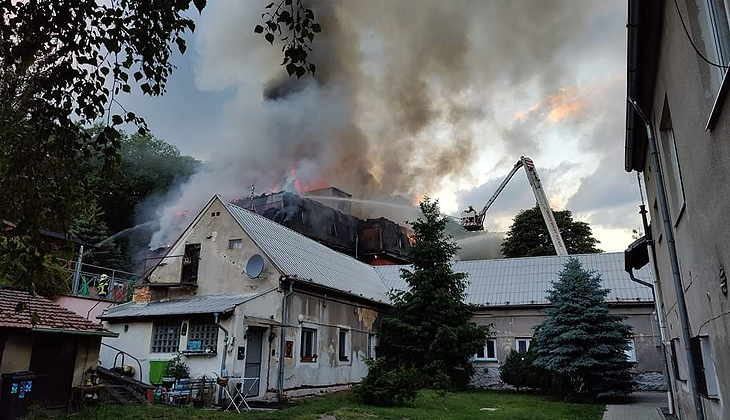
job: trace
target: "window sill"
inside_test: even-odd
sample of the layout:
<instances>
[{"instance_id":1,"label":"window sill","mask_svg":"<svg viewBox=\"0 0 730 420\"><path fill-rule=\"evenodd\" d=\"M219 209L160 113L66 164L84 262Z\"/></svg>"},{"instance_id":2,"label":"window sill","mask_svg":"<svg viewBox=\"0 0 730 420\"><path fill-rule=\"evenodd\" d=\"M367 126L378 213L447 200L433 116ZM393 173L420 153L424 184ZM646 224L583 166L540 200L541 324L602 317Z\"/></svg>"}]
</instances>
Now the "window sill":
<instances>
[{"instance_id":1,"label":"window sill","mask_svg":"<svg viewBox=\"0 0 730 420\"><path fill-rule=\"evenodd\" d=\"M673 227L676 229L678 226L685 212L686 207L686 203L687 202L683 203L674 222Z\"/></svg>"},{"instance_id":2,"label":"window sill","mask_svg":"<svg viewBox=\"0 0 730 420\"><path fill-rule=\"evenodd\" d=\"M721 85L720 89L717 95L709 116L705 129L705 131L711 131L722 109L724 104L724 100L727 95L728 85L730 82L728 82L730 71L727 71L724 76Z\"/></svg>"},{"instance_id":3,"label":"window sill","mask_svg":"<svg viewBox=\"0 0 730 420\"><path fill-rule=\"evenodd\" d=\"M717 396L709 396L701 395L701 397L707 400L712 401L719 402L720 400L719 395Z\"/></svg>"},{"instance_id":4,"label":"window sill","mask_svg":"<svg viewBox=\"0 0 730 420\"><path fill-rule=\"evenodd\" d=\"M193 351L195 350L185 350L180 353L186 356L205 356L212 357L217 356L217 352Z\"/></svg>"},{"instance_id":5,"label":"window sill","mask_svg":"<svg viewBox=\"0 0 730 420\"><path fill-rule=\"evenodd\" d=\"M305 363L315 363L317 362L316 357L302 357L300 360L300 362Z\"/></svg>"},{"instance_id":6,"label":"window sill","mask_svg":"<svg viewBox=\"0 0 730 420\"><path fill-rule=\"evenodd\" d=\"M493 363L498 362L498 359L494 358L496 359L474 359L473 362L484 363L488 362Z\"/></svg>"}]
</instances>

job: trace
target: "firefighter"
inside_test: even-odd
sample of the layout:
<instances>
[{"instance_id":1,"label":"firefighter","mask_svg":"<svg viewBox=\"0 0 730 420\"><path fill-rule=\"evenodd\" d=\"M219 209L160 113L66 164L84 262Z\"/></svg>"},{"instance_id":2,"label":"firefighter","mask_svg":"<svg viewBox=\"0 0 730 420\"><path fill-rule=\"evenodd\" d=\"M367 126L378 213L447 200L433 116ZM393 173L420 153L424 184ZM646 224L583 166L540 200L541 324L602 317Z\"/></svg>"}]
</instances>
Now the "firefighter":
<instances>
[{"instance_id":1,"label":"firefighter","mask_svg":"<svg viewBox=\"0 0 730 420\"><path fill-rule=\"evenodd\" d=\"M109 284L109 280L107 275L106 274L102 274L99 279L98 283L97 284L97 295L100 297L106 297L108 293Z\"/></svg>"}]
</instances>

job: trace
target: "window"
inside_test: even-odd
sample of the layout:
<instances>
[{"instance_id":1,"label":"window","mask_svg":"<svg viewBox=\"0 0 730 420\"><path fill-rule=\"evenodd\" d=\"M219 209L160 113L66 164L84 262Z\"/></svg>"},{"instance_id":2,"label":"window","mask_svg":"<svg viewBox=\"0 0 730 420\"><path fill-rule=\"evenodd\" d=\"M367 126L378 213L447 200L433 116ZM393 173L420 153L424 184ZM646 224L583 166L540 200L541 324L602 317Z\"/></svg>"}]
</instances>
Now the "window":
<instances>
[{"instance_id":1,"label":"window","mask_svg":"<svg viewBox=\"0 0 730 420\"><path fill-rule=\"evenodd\" d=\"M368 352L367 357L372 358L376 358L376 352L377 338L375 334L368 334Z\"/></svg>"},{"instance_id":2,"label":"window","mask_svg":"<svg viewBox=\"0 0 730 420\"><path fill-rule=\"evenodd\" d=\"M335 237L337 236L337 230L336 223L335 221L331 221L328 228L328 234Z\"/></svg>"},{"instance_id":3,"label":"window","mask_svg":"<svg viewBox=\"0 0 730 420\"><path fill-rule=\"evenodd\" d=\"M197 283L198 271L200 256L201 244L186 244L183 258L182 267L181 283Z\"/></svg>"},{"instance_id":4,"label":"window","mask_svg":"<svg viewBox=\"0 0 730 420\"><path fill-rule=\"evenodd\" d=\"M211 319L196 319L190 321L188 342L187 346L187 350L192 351L202 351L208 353L217 353L218 327Z\"/></svg>"},{"instance_id":5,"label":"window","mask_svg":"<svg viewBox=\"0 0 730 420\"><path fill-rule=\"evenodd\" d=\"M178 320L162 320L154 323L153 328L153 335L152 340L151 353L176 353L179 349L180 334L181 322Z\"/></svg>"},{"instance_id":6,"label":"window","mask_svg":"<svg viewBox=\"0 0 730 420\"><path fill-rule=\"evenodd\" d=\"M339 329L338 355L340 361L349 361L349 351L348 339L350 331L347 329Z\"/></svg>"},{"instance_id":7,"label":"window","mask_svg":"<svg viewBox=\"0 0 730 420\"><path fill-rule=\"evenodd\" d=\"M526 354L529 350L531 338L517 338L516 341L516 349L518 353L522 355Z\"/></svg>"},{"instance_id":8,"label":"window","mask_svg":"<svg viewBox=\"0 0 730 420\"><path fill-rule=\"evenodd\" d=\"M703 396L712 398L718 396L718 385L710 343L708 336L698 336L690 339L690 345L697 381L698 392Z\"/></svg>"},{"instance_id":9,"label":"window","mask_svg":"<svg viewBox=\"0 0 730 420\"><path fill-rule=\"evenodd\" d=\"M231 239L233 240L229 240L229 244L228 249L233 250L241 249L243 248L243 244L242 239Z\"/></svg>"},{"instance_id":10,"label":"window","mask_svg":"<svg viewBox=\"0 0 730 420\"><path fill-rule=\"evenodd\" d=\"M672 219L675 225L676 225L685 205L685 199L678 155L668 104L665 99L661 122L660 142L662 159L663 163L664 179Z\"/></svg>"},{"instance_id":11,"label":"window","mask_svg":"<svg viewBox=\"0 0 730 420\"><path fill-rule=\"evenodd\" d=\"M679 339L675 338L670 341L671 347L671 356L674 374L676 380L684 381L686 379L682 377L679 366L677 356L677 348Z\"/></svg>"},{"instance_id":12,"label":"window","mask_svg":"<svg viewBox=\"0 0 730 420\"><path fill-rule=\"evenodd\" d=\"M489 339L481 349L477 353L474 357L474 360L481 361L497 361L496 344L496 339Z\"/></svg>"},{"instance_id":13,"label":"window","mask_svg":"<svg viewBox=\"0 0 730 420\"><path fill-rule=\"evenodd\" d=\"M302 362L316 362L316 344L317 346L316 337L316 329L302 328L301 339L301 349L300 356Z\"/></svg>"},{"instance_id":14,"label":"window","mask_svg":"<svg viewBox=\"0 0 730 420\"><path fill-rule=\"evenodd\" d=\"M696 10L689 10L692 18L692 13L696 13L696 21L699 31L698 47L703 48L706 56L711 62L726 65L730 62L730 26L728 23L728 9L727 0L696 0ZM726 69L712 66L711 71L713 72L711 85L713 94L719 91L720 84L725 74Z\"/></svg>"},{"instance_id":15,"label":"window","mask_svg":"<svg viewBox=\"0 0 730 420\"><path fill-rule=\"evenodd\" d=\"M629 342L629 347L625 352L625 353L627 357L627 361L631 362L635 362L637 361L636 357L635 348L635 343L633 337Z\"/></svg>"}]
</instances>

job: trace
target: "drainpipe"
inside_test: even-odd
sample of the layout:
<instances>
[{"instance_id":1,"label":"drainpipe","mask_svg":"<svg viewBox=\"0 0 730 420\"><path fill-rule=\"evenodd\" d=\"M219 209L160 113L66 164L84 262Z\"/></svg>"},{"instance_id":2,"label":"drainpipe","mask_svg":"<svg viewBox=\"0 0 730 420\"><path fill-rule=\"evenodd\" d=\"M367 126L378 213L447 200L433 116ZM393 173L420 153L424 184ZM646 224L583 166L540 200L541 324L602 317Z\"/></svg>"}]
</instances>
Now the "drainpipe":
<instances>
[{"instance_id":1,"label":"drainpipe","mask_svg":"<svg viewBox=\"0 0 730 420\"><path fill-rule=\"evenodd\" d=\"M284 398L284 366L285 362L284 360L286 332L286 327L288 324L288 298L293 292L293 282L289 280L289 290L283 295L282 312L282 323L280 337L279 365L278 376L278 397L280 401Z\"/></svg>"},{"instance_id":2,"label":"drainpipe","mask_svg":"<svg viewBox=\"0 0 730 420\"><path fill-rule=\"evenodd\" d=\"M673 229L670 220L665 188L659 163L659 159L653 126L634 99L629 97L628 101L644 123L646 131L649 149L652 159L652 165L658 198L658 206L660 210L663 222L672 273L677 300L677 304L688 366L690 381L697 420L704 420L702 401L698 392L698 388L694 362L691 351L690 342L689 319L687 311L685 297L680 275L678 259Z\"/></svg>"},{"instance_id":3,"label":"drainpipe","mask_svg":"<svg viewBox=\"0 0 730 420\"><path fill-rule=\"evenodd\" d=\"M219 322L219 313L214 313L214 322L220 330L221 329L224 333L224 346L222 354L221 366L220 371L220 376L224 377L228 376L226 370L227 349L227 345L229 340L229 333L227 329L222 326ZM221 387L219 387L218 399L219 403L222 401L222 393L223 391Z\"/></svg>"}]
</instances>

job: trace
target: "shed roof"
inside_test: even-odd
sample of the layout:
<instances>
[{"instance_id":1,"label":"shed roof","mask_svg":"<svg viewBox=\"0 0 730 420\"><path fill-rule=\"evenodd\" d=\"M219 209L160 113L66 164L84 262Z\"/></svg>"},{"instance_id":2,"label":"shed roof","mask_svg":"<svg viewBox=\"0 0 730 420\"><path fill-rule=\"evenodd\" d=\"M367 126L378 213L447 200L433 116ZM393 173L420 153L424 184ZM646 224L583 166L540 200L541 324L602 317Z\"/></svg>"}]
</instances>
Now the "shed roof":
<instances>
[{"instance_id":1,"label":"shed roof","mask_svg":"<svg viewBox=\"0 0 730 420\"><path fill-rule=\"evenodd\" d=\"M387 288L372 267L346 255L333 250L295 231L255 213L232 204L224 203L244 230L274 263L284 275L295 277L303 281L340 291L374 301L388 303Z\"/></svg>"},{"instance_id":2,"label":"shed roof","mask_svg":"<svg viewBox=\"0 0 730 420\"><path fill-rule=\"evenodd\" d=\"M105 336L117 336L117 334L104 329L102 325L91 321L59 305L44 297L38 295L34 296L25 291L7 287L0 287L0 328L7 328L20 329L41 332L53 332L77 334L85 334ZM36 318L35 324L31 321Z\"/></svg>"},{"instance_id":3,"label":"shed roof","mask_svg":"<svg viewBox=\"0 0 730 420\"><path fill-rule=\"evenodd\" d=\"M107 309L99 318L105 320L141 317L152 317L182 315L225 313L232 312L237 306L264 294L272 290L268 290L261 292L242 294L234 294L206 295L186 297L172 300L155 301L147 303L130 302Z\"/></svg>"},{"instance_id":4,"label":"shed roof","mask_svg":"<svg viewBox=\"0 0 730 420\"><path fill-rule=\"evenodd\" d=\"M651 290L632 281L624 269L624 260L623 253L614 253L585 254L566 256L549 256L455 262L452 267L455 272L463 272L468 274L467 303L483 306L534 305L550 304L545 295L551 287L551 281L557 280L558 274L569 257L577 258L585 269L594 270L600 274L604 287L610 289L607 302L653 302ZM379 266L374 268L389 288L403 290L408 286L400 277L400 269L412 266ZM639 270L635 270L635 276L648 282L653 282L653 274L648 265Z\"/></svg>"}]
</instances>

